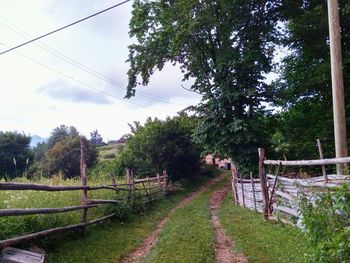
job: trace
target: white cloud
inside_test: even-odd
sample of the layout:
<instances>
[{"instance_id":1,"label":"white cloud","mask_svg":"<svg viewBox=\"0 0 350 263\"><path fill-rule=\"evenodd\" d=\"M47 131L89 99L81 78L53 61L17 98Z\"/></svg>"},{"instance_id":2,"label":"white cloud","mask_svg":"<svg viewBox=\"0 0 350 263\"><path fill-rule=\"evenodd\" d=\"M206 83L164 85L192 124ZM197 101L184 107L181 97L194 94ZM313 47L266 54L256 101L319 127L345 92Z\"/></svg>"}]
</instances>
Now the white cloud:
<instances>
[{"instance_id":1,"label":"white cloud","mask_svg":"<svg viewBox=\"0 0 350 263\"><path fill-rule=\"evenodd\" d=\"M16 130L47 137L53 129L61 124L76 126L80 132L88 136L90 131L97 129L105 139L115 139L129 131L127 123L136 120L144 122L148 116L163 118L174 115L186 106L195 104L201 99L197 94L186 91L181 88L182 75L177 66L166 65L163 71L152 76L148 87L139 87L135 98L124 100L128 66L126 62L128 55L127 47L132 41L128 35L128 26L131 15L131 2L41 40L41 42L84 65L121 84L119 88L56 57L32 43L17 50L29 58L24 57L16 52L10 52L0 57L0 130ZM91 0L62 1L58 0L2 0L0 11L0 50L4 50L9 46L13 46L28 40L5 26L6 21L32 36L37 36L115 4L114 0L95 1ZM148 96L141 96L142 91L162 98L153 99ZM186 88L191 83L185 83Z\"/></svg>"}]
</instances>

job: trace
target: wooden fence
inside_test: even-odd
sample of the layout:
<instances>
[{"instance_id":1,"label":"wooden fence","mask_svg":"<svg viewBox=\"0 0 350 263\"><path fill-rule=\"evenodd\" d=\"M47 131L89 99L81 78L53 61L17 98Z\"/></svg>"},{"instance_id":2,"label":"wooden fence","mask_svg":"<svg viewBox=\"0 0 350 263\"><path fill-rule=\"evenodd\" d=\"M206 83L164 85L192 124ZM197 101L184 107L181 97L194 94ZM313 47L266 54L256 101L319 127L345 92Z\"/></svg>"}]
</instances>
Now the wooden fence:
<instances>
[{"instance_id":1,"label":"wooden fence","mask_svg":"<svg viewBox=\"0 0 350 263\"><path fill-rule=\"evenodd\" d=\"M64 213L74 211L81 210L81 222L77 224L54 228L38 232L12 238L3 240L0 240L0 248L31 240L35 238L44 237L51 234L72 230L79 229L83 231L87 226L99 223L116 215L116 212L91 221L87 220L88 209L94 208L101 205L114 204L119 204L121 200L105 200L89 199L88 192L99 190L110 190L115 192L126 191L130 193L132 199L146 198L145 202L151 202L155 200L154 195L167 194L168 190L168 176L165 170L161 176L159 175L143 179L134 179L133 171L129 169L126 170L127 183L118 184L113 176L111 179L112 183L110 185L92 186L87 186L85 155L86 151L82 140L81 147L81 165L80 169L81 173L81 186L57 186L33 184L15 183L0 183L0 190L12 191L16 190L27 191L25 190L54 192L61 191L82 191L82 203L74 206L55 208L32 208L0 209L0 217L11 216L36 215L41 214Z\"/></svg>"},{"instance_id":2,"label":"wooden fence","mask_svg":"<svg viewBox=\"0 0 350 263\"><path fill-rule=\"evenodd\" d=\"M327 190L328 191L335 187L339 187L342 183L350 183L350 176L326 174L325 165L345 164L350 162L350 157L328 159L310 160L287 161L277 160L265 160L265 153L263 149L259 149L259 178L254 178L250 173L250 179L243 179L236 169L232 169L232 190L235 204L264 214L264 219L269 219L273 218L278 214L282 220L290 221L289 219L294 218L296 222L302 218L299 209L299 201L301 197L305 195L312 199L317 193L321 193ZM292 179L284 177L280 175L280 168L283 166L322 166L322 176L305 179ZM276 167L275 175L265 173L265 165L271 165Z\"/></svg>"}]
</instances>

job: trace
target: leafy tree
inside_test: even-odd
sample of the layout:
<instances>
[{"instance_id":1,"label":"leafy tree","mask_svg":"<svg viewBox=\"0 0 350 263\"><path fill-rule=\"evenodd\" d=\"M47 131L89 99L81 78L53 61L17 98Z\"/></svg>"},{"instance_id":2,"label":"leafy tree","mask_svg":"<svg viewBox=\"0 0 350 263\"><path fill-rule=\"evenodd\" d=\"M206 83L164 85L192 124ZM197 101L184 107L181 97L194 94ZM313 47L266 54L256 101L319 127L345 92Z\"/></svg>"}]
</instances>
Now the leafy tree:
<instances>
[{"instance_id":1,"label":"leafy tree","mask_svg":"<svg viewBox=\"0 0 350 263\"><path fill-rule=\"evenodd\" d=\"M281 65L281 77L274 83L276 90L276 105L283 107L281 115L281 121L278 126L278 133L289 146L286 150L287 157L292 159L311 158L319 157L315 143L316 139L320 138L327 157L334 157L334 147L331 76L327 6L327 1L317 0L293 1L285 1L285 3L281 9L282 18L285 23L285 34L283 34L283 45L289 49L289 55L284 58ZM350 5L349 1L340 0L340 16L342 39L343 62L347 120L348 128L350 123L350 90L346 88L350 85Z\"/></svg>"},{"instance_id":2,"label":"leafy tree","mask_svg":"<svg viewBox=\"0 0 350 263\"><path fill-rule=\"evenodd\" d=\"M0 132L0 176L7 176L11 178L17 176L21 176L22 174L28 166L29 161L32 161L33 156L30 149L30 145L31 137L17 132Z\"/></svg>"},{"instance_id":3,"label":"leafy tree","mask_svg":"<svg viewBox=\"0 0 350 263\"><path fill-rule=\"evenodd\" d=\"M203 95L202 103L197 108L200 117L196 135L198 142L202 142L208 151L218 151L223 154L231 156L234 160L248 163L252 154L256 155L256 148L265 144L264 123L263 118L264 112L260 102L270 99L269 87L264 80L264 73L269 73L272 69L272 61L274 48L278 33L277 24L280 5L280 1L232 0L215 1L209 0L200 1L190 0L174 1L164 0L156 1L136 0L133 5L132 18L130 24L130 36L136 38L139 43L129 46L130 53L129 58L130 65L127 97L134 96L136 87L141 79L142 85L147 85L150 77L155 70L162 70L166 62L178 63L184 75L184 80L191 78L195 80L190 89Z\"/></svg>"},{"instance_id":4,"label":"leafy tree","mask_svg":"<svg viewBox=\"0 0 350 263\"><path fill-rule=\"evenodd\" d=\"M99 146L104 145L103 139L101 135L98 132L98 130L94 130L94 131L90 133L90 142L94 145Z\"/></svg>"},{"instance_id":5,"label":"leafy tree","mask_svg":"<svg viewBox=\"0 0 350 263\"><path fill-rule=\"evenodd\" d=\"M52 148L56 143L67 138L71 136L74 137L78 137L79 135L79 133L75 127L73 126L59 125L61 126L57 127L52 131L50 136L47 142L48 146L48 148Z\"/></svg>"},{"instance_id":6,"label":"leafy tree","mask_svg":"<svg viewBox=\"0 0 350 263\"><path fill-rule=\"evenodd\" d=\"M173 118L168 118L164 121L156 119L153 120L149 118L146 122L144 126L138 128L132 137L130 137L122 153L117 158L117 166L120 168L119 173L123 173L125 168L131 168L137 176L143 177L148 176L155 176L156 173L160 173L165 169L167 170L171 180L177 180L183 178L191 178L199 166L200 154L200 148L191 141L192 131L195 126L195 119L190 117L175 117Z\"/></svg>"},{"instance_id":7,"label":"leafy tree","mask_svg":"<svg viewBox=\"0 0 350 263\"><path fill-rule=\"evenodd\" d=\"M41 164L41 168L46 174L50 175L58 172L62 172L66 177L73 177L79 175L80 171L80 142L81 136L75 127L69 127L62 125L53 130L48 140L47 146L45 146L45 150L44 155L40 162ZM87 141L87 166L90 167L94 165L97 159L97 151L95 146L88 141Z\"/></svg>"}]
</instances>

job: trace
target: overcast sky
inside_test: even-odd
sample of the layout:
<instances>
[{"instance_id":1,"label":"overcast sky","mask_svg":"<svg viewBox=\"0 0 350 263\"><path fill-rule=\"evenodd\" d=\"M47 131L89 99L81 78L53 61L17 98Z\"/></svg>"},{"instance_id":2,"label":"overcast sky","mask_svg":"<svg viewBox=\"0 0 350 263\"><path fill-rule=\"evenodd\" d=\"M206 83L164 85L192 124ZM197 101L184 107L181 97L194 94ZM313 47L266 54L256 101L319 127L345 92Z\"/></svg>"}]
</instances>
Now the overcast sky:
<instances>
[{"instance_id":1,"label":"overcast sky","mask_svg":"<svg viewBox=\"0 0 350 263\"><path fill-rule=\"evenodd\" d=\"M0 131L17 131L47 137L54 128L62 124L74 126L87 137L92 130L98 129L105 141L118 138L129 131L128 122L139 121L143 122L148 116L162 118L175 115L179 111L187 106L197 104L200 99L199 95L181 89L181 84L189 87L190 83L181 83L182 76L179 69L169 65L161 72L156 72L152 78L148 87L142 87L137 90L145 93L137 92L136 98L124 100L128 66L125 61L128 56L128 46L133 40L128 37L128 25L131 15L131 2L40 40L41 47L33 43L0 56ZM76 0L72 1L52 0L0 0L0 51L24 42L29 38L35 37L118 3L122 0ZM78 67L73 65L72 60L79 63Z\"/></svg>"}]
</instances>

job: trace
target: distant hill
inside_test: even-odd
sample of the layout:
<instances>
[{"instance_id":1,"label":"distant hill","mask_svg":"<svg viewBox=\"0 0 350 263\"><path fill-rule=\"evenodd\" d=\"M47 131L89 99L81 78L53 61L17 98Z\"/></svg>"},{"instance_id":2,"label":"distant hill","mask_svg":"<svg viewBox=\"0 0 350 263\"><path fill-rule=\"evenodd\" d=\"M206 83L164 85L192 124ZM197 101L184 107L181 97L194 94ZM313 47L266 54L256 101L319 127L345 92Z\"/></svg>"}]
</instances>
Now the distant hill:
<instances>
[{"instance_id":1,"label":"distant hill","mask_svg":"<svg viewBox=\"0 0 350 263\"><path fill-rule=\"evenodd\" d=\"M46 139L41 137L37 135L33 135L32 137L31 135L31 140L30 147L34 147L38 145L36 144L46 141Z\"/></svg>"}]
</instances>

